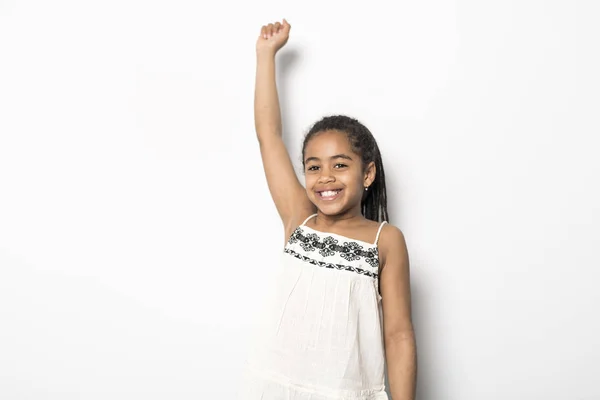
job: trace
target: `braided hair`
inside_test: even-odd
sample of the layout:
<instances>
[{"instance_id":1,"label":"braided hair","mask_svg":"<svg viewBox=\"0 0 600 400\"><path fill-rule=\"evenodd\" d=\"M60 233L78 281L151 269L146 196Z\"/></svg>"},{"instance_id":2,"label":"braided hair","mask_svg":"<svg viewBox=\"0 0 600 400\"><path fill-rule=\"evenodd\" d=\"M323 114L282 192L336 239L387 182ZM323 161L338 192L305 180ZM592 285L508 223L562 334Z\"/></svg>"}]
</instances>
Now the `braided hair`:
<instances>
[{"instance_id":1,"label":"braided hair","mask_svg":"<svg viewBox=\"0 0 600 400\"><path fill-rule=\"evenodd\" d=\"M375 139L370 131L362 124L358 120L342 115L335 115L333 116L327 116L316 122L305 136L302 147L302 157L303 171L305 166L304 159L307 144L313 136L321 132L329 130L336 130L346 134L352 149L356 154L360 155L364 172L366 171L366 167L370 162L375 161L376 173L375 179L368 191L365 192L361 201L361 209L362 215L366 218L377 222L388 221L387 200L384 169L380 152Z\"/></svg>"}]
</instances>

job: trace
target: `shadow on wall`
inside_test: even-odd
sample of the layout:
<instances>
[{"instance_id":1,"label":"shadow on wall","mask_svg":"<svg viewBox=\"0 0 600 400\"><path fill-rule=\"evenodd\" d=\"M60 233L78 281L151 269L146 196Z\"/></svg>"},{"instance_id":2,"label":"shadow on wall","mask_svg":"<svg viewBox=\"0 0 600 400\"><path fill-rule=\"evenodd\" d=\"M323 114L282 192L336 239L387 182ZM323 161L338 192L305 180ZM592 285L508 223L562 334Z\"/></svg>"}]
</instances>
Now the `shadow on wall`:
<instances>
[{"instance_id":1,"label":"shadow on wall","mask_svg":"<svg viewBox=\"0 0 600 400\"><path fill-rule=\"evenodd\" d=\"M294 153L300 149L295 146L299 146L299 142L295 140L295 132L290 132L289 128L297 125L294 122L293 103L290 99L293 97L290 93L290 81L294 66L300 58L300 54L299 50L292 48L287 48L281 51L277 56L277 79L278 95L280 103L280 108L282 120L283 136L283 140L290 154ZM294 165L295 169L298 166Z\"/></svg>"}]
</instances>

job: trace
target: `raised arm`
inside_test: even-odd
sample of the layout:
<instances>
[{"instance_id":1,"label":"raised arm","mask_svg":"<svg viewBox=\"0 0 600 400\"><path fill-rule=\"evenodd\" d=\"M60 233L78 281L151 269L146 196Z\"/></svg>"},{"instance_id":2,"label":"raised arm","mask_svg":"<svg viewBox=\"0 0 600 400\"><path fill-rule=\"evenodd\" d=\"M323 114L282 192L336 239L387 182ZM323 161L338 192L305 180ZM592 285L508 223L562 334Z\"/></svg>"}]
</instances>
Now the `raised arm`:
<instances>
[{"instance_id":1,"label":"raised arm","mask_svg":"<svg viewBox=\"0 0 600 400\"><path fill-rule=\"evenodd\" d=\"M300 219L314 212L316 208L309 199L304 188L300 183L296 175L290 158L282 138L282 122L276 83L275 57L278 50L285 45L289 37L290 25L284 18L283 23L268 24L262 27L256 46L257 60L254 107L255 127L268 186L275 205L284 225L287 236Z\"/></svg>"}]
</instances>

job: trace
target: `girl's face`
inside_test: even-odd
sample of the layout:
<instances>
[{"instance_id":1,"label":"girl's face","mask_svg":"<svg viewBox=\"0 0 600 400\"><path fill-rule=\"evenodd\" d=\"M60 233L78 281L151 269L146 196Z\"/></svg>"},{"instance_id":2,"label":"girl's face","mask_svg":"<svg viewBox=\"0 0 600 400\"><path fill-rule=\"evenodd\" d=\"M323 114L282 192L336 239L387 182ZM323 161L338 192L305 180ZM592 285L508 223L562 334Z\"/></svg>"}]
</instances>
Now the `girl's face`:
<instances>
[{"instance_id":1,"label":"girl's face","mask_svg":"<svg viewBox=\"0 0 600 400\"><path fill-rule=\"evenodd\" d=\"M306 145L304 157L305 169L304 168L306 188L309 199L315 204L320 211L327 215L336 215L356 208L360 214L360 205L365 186L370 186L375 176L375 167L372 161L364 173L360 156L352 151L350 144L345 133L333 130L321 132L312 137Z\"/></svg>"}]
</instances>

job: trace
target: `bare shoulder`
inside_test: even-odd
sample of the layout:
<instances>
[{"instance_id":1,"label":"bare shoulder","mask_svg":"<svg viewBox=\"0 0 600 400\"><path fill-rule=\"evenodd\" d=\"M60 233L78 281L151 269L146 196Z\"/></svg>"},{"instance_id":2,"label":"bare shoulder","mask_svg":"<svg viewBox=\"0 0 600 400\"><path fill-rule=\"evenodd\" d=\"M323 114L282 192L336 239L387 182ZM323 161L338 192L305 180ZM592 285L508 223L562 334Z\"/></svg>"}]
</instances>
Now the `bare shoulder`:
<instances>
[{"instance_id":1,"label":"bare shoulder","mask_svg":"<svg viewBox=\"0 0 600 400\"><path fill-rule=\"evenodd\" d=\"M379 239L378 244L382 268L384 268L388 260L397 260L408 259L408 251L405 236L401 229L392 224L386 223L382 228Z\"/></svg>"},{"instance_id":2,"label":"bare shoulder","mask_svg":"<svg viewBox=\"0 0 600 400\"><path fill-rule=\"evenodd\" d=\"M285 239L288 240L293 231L309 217L317 212L317 209L311 202L310 205L296 209L291 215L289 219L284 223Z\"/></svg>"},{"instance_id":3,"label":"bare shoulder","mask_svg":"<svg viewBox=\"0 0 600 400\"><path fill-rule=\"evenodd\" d=\"M383 225L380 236L379 242L381 246L385 246L387 244L392 244L397 245L398 241L404 242L405 240L404 234L401 229L396 226L389 223Z\"/></svg>"}]
</instances>

